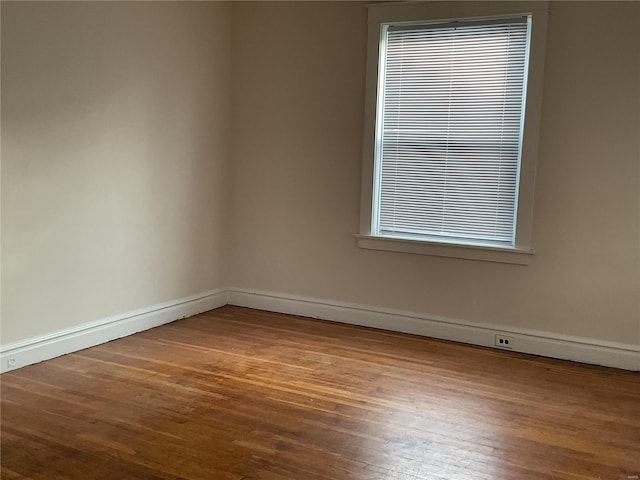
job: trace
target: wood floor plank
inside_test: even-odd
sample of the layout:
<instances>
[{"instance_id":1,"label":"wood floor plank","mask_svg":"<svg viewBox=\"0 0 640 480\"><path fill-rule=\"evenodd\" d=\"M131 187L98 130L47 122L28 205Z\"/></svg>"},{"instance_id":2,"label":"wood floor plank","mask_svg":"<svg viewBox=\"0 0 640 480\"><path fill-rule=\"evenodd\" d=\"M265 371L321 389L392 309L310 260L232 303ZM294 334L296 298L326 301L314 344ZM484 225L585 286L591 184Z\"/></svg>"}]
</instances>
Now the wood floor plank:
<instances>
[{"instance_id":1,"label":"wood floor plank","mask_svg":"<svg viewBox=\"0 0 640 480\"><path fill-rule=\"evenodd\" d=\"M624 479L640 473L640 374L572 363L371 329L229 306L6 374L1 376L1 478L22 479L129 479L330 480L343 479L365 480L470 479L567 480Z\"/></svg>"}]
</instances>

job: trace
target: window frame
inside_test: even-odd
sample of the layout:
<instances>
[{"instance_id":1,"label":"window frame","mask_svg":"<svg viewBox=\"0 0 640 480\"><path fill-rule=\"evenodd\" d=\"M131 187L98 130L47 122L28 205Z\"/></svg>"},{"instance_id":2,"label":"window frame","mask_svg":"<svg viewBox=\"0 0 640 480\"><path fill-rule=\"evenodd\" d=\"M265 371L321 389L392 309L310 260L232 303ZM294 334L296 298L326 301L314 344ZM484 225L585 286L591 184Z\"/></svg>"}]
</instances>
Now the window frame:
<instances>
[{"instance_id":1,"label":"window frame","mask_svg":"<svg viewBox=\"0 0 640 480\"><path fill-rule=\"evenodd\" d=\"M546 37L548 17L548 2L544 1L529 2L444 2L422 3L413 2L369 5L368 41L362 173L360 223L360 233L356 235L360 248L470 259L504 263L529 264L534 252L532 246L533 201L541 110ZM520 15L531 15L531 21L528 80L526 95L526 108L523 127L524 131L521 156L515 242L513 246L492 246L377 235L373 232L374 210L375 170L378 135L376 131L377 123L380 52L383 26L391 24L410 24L513 17Z\"/></svg>"}]
</instances>

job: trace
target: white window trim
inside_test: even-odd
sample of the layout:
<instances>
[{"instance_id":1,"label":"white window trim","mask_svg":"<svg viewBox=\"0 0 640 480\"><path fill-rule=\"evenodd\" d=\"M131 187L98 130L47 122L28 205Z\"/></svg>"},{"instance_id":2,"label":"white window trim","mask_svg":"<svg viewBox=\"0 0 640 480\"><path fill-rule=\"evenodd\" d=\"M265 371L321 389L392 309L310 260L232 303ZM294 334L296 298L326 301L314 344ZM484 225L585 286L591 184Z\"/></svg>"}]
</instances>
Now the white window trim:
<instances>
[{"instance_id":1,"label":"white window trim","mask_svg":"<svg viewBox=\"0 0 640 480\"><path fill-rule=\"evenodd\" d=\"M368 44L366 82L360 220L360 233L356 235L359 247L370 249L478 260L527 265L534 253L532 246L533 201L541 113L548 11L548 2L544 1L526 2L427 2L385 3L369 5ZM376 129L376 115L381 25L389 23L457 20L470 18L512 16L522 14L532 14L532 22L524 133L521 158L515 245L511 247L459 244L373 235L372 225Z\"/></svg>"}]
</instances>

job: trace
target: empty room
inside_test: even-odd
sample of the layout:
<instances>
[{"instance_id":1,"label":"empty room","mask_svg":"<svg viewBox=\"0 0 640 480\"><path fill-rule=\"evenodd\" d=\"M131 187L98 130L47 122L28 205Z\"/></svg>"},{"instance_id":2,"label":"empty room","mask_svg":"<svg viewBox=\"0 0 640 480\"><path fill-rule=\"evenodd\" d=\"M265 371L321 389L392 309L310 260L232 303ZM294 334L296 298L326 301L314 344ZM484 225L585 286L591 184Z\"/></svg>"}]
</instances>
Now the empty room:
<instances>
[{"instance_id":1,"label":"empty room","mask_svg":"<svg viewBox=\"0 0 640 480\"><path fill-rule=\"evenodd\" d=\"M1 1L1 170L0 477L4 479L267 480L639 480L640 470L640 2L261 1Z\"/></svg>"}]
</instances>

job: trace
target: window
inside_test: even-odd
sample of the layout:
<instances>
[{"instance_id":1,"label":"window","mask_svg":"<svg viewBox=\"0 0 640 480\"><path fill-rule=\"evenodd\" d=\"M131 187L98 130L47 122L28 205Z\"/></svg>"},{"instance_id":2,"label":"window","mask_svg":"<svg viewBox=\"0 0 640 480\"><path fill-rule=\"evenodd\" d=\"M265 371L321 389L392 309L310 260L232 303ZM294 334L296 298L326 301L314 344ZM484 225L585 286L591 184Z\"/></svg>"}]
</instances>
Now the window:
<instances>
[{"instance_id":1,"label":"window","mask_svg":"<svg viewBox=\"0 0 640 480\"><path fill-rule=\"evenodd\" d=\"M372 166L363 170L363 221L359 243L363 247L527 264L531 253L530 240L533 182L540 100L540 73L532 75L532 63L541 68L541 47L533 44L534 23L540 45L540 15L526 11L492 16L412 21L371 22L369 27L376 30L373 139L365 137L365 163Z\"/></svg>"}]
</instances>

